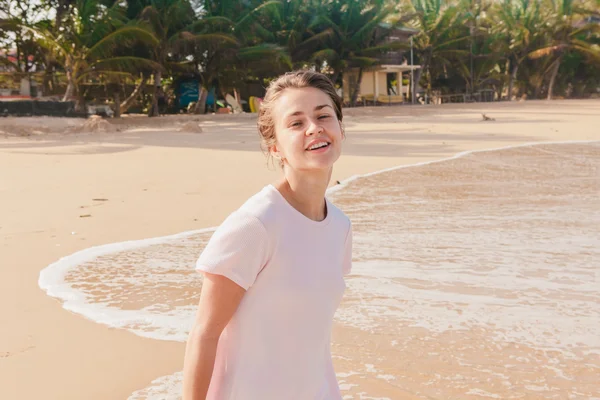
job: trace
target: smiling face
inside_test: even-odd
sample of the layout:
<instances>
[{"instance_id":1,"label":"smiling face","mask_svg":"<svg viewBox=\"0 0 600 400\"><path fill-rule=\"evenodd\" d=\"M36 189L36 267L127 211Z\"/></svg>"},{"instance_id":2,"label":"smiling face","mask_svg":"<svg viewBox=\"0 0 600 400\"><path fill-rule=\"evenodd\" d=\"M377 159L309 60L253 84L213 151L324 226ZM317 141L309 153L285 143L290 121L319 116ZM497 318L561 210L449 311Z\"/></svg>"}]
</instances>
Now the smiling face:
<instances>
[{"instance_id":1,"label":"smiling face","mask_svg":"<svg viewBox=\"0 0 600 400\"><path fill-rule=\"evenodd\" d=\"M311 87L302 88L286 88L277 100L273 110L275 129L276 143L270 148L270 152L277 158L284 160L284 166L296 171L319 170L329 170L341 154L341 143L343 138L341 124L337 117L331 98L325 93L319 89Z\"/></svg>"}]
</instances>

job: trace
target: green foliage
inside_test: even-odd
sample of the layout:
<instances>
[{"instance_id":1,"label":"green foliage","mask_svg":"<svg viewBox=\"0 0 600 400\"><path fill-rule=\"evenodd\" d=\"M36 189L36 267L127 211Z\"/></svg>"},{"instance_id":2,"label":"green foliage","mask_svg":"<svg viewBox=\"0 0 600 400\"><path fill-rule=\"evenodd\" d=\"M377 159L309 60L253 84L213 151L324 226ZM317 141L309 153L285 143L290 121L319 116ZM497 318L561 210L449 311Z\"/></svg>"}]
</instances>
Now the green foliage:
<instances>
[{"instance_id":1,"label":"green foliage","mask_svg":"<svg viewBox=\"0 0 600 400\"><path fill-rule=\"evenodd\" d=\"M95 78L117 82L143 75L172 81L174 77L191 74L199 77L206 89L216 83L224 90L230 90L246 80L267 81L280 73L297 68L313 68L328 74L339 84L343 72L353 68L364 71L394 57L408 59L409 37L412 33L415 63L422 67L415 73L422 90L468 93L491 88L501 96L551 96L554 90L560 96L584 96L597 92L600 67L600 5L597 0L177 0L44 0L34 2L19 0L0 0L0 49L16 54L17 62L1 57L0 67L25 74L36 67L47 72L64 72L70 85L65 98L78 94L78 86ZM400 31L402 40L391 40Z\"/></svg>"}]
</instances>

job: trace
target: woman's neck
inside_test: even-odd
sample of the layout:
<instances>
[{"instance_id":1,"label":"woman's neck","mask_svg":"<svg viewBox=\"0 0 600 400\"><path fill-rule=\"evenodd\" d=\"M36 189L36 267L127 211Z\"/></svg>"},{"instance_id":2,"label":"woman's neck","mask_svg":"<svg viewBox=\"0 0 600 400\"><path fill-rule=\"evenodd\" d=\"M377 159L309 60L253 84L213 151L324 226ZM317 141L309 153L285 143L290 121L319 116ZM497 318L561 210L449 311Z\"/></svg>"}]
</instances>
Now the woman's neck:
<instances>
[{"instance_id":1,"label":"woman's neck","mask_svg":"<svg viewBox=\"0 0 600 400\"><path fill-rule=\"evenodd\" d=\"M317 221L321 221L326 218L325 194L331 177L332 170L311 174L305 173L299 174L288 171L284 171L284 176L275 186L285 199L295 208L309 219Z\"/></svg>"}]
</instances>

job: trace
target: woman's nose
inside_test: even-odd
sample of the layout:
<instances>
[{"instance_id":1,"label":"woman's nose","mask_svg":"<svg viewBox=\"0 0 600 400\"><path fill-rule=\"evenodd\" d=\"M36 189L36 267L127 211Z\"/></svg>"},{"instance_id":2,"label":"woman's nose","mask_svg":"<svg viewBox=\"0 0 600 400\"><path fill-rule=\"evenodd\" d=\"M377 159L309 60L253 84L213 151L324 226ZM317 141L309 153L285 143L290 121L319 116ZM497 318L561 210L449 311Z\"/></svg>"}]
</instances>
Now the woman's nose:
<instances>
[{"instance_id":1,"label":"woman's nose","mask_svg":"<svg viewBox=\"0 0 600 400\"><path fill-rule=\"evenodd\" d=\"M311 122L308 127L306 134L310 136L316 133L320 133L324 130L323 129L318 123L312 122Z\"/></svg>"}]
</instances>

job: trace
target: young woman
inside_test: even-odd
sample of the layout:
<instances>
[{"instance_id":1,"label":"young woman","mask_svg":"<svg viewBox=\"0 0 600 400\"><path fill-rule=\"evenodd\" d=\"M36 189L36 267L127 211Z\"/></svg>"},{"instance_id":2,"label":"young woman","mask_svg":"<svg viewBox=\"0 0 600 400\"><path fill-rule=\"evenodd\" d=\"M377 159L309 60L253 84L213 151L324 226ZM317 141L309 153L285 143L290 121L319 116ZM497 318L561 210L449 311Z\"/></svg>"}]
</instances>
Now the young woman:
<instances>
[{"instance_id":1,"label":"young woman","mask_svg":"<svg viewBox=\"0 0 600 400\"><path fill-rule=\"evenodd\" d=\"M340 400L341 396L331 358L330 343L332 321L345 289L344 275L351 271L352 235L349 218L325 198L334 163L340 157L343 137L341 101L331 81L324 75L306 70L284 74L270 84L260 110L258 124L263 147L282 167L282 178L276 183L265 187L229 216L216 231L199 258L196 268L205 274L196 319L187 343L184 366L183 400Z\"/></svg>"}]
</instances>

